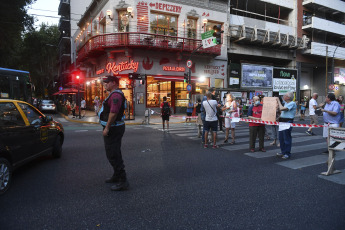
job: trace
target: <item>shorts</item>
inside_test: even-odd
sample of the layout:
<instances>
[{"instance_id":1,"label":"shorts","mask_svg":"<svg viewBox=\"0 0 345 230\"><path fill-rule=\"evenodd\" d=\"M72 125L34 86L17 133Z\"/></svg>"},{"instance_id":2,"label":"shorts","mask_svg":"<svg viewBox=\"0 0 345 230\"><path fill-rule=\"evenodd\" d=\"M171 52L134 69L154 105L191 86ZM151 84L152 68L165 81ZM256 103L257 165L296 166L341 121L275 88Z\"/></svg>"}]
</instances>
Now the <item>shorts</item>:
<instances>
[{"instance_id":1,"label":"shorts","mask_svg":"<svg viewBox=\"0 0 345 230\"><path fill-rule=\"evenodd\" d=\"M211 128L213 132L217 132L218 124L218 120L216 121L205 121L204 124L204 130L208 132Z\"/></svg>"},{"instance_id":2,"label":"shorts","mask_svg":"<svg viewBox=\"0 0 345 230\"><path fill-rule=\"evenodd\" d=\"M325 126L323 128L323 137L326 138L328 137L328 125L327 127L328 124L326 123L324 123ZM330 124L329 123L329 127L335 127L336 128L340 126L339 124Z\"/></svg>"},{"instance_id":3,"label":"shorts","mask_svg":"<svg viewBox=\"0 0 345 230\"><path fill-rule=\"evenodd\" d=\"M169 121L169 117L171 116L168 115L162 115L162 120L165 121Z\"/></svg>"},{"instance_id":4,"label":"shorts","mask_svg":"<svg viewBox=\"0 0 345 230\"><path fill-rule=\"evenodd\" d=\"M300 110L300 114L303 115L305 114L305 110Z\"/></svg>"},{"instance_id":5,"label":"shorts","mask_svg":"<svg viewBox=\"0 0 345 230\"><path fill-rule=\"evenodd\" d=\"M187 116L192 116L192 112L187 112L187 114L186 112Z\"/></svg>"},{"instance_id":6,"label":"shorts","mask_svg":"<svg viewBox=\"0 0 345 230\"><path fill-rule=\"evenodd\" d=\"M229 118L225 118L225 128L235 128L236 125L235 122L231 122L231 119Z\"/></svg>"},{"instance_id":7,"label":"shorts","mask_svg":"<svg viewBox=\"0 0 345 230\"><path fill-rule=\"evenodd\" d=\"M310 115L311 122L309 123L312 124L316 124L314 125L318 124L318 116L316 115Z\"/></svg>"}]
</instances>

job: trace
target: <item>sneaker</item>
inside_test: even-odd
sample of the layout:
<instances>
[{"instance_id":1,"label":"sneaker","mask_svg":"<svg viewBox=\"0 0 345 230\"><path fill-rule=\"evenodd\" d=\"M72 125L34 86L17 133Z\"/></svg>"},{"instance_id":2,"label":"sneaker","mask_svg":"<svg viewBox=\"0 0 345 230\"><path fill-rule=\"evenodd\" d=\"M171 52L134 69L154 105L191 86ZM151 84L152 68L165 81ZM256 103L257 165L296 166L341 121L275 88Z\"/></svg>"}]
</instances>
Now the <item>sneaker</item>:
<instances>
[{"instance_id":1,"label":"sneaker","mask_svg":"<svg viewBox=\"0 0 345 230\"><path fill-rule=\"evenodd\" d=\"M261 152L265 152L267 151L263 148L261 148L260 150Z\"/></svg>"},{"instance_id":2,"label":"sneaker","mask_svg":"<svg viewBox=\"0 0 345 230\"><path fill-rule=\"evenodd\" d=\"M218 149L220 147L217 145L213 145L212 149L213 148L214 149Z\"/></svg>"},{"instance_id":3,"label":"sneaker","mask_svg":"<svg viewBox=\"0 0 345 230\"><path fill-rule=\"evenodd\" d=\"M255 149L252 149L249 151L254 152L255 152Z\"/></svg>"},{"instance_id":4,"label":"sneaker","mask_svg":"<svg viewBox=\"0 0 345 230\"><path fill-rule=\"evenodd\" d=\"M106 179L105 182L106 183L118 183L120 181L119 178L120 177L113 176L111 177Z\"/></svg>"},{"instance_id":5,"label":"sneaker","mask_svg":"<svg viewBox=\"0 0 345 230\"><path fill-rule=\"evenodd\" d=\"M112 186L111 189L113 191L120 191L127 190L129 188L129 184L127 180L126 180L122 182L120 182Z\"/></svg>"},{"instance_id":6,"label":"sneaker","mask_svg":"<svg viewBox=\"0 0 345 230\"><path fill-rule=\"evenodd\" d=\"M286 159L285 160L290 158L290 156L286 154L282 156L282 159Z\"/></svg>"},{"instance_id":7,"label":"sneaker","mask_svg":"<svg viewBox=\"0 0 345 230\"><path fill-rule=\"evenodd\" d=\"M314 134L310 131L306 131L306 135L307 134L311 136Z\"/></svg>"},{"instance_id":8,"label":"sneaker","mask_svg":"<svg viewBox=\"0 0 345 230\"><path fill-rule=\"evenodd\" d=\"M285 155L281 153L276 153L276 156L279 157L283 157Z\"/></svg>"},{"instance_id":9,"label":"sneaker","mask_svg":"<svg viewBox=\"0 0 345 230\"><path fill-rule=\"evenodd\" d=\"M208 145L206 144L204 144L204 148L208 148Z\"/></svg>"}]
</instances>

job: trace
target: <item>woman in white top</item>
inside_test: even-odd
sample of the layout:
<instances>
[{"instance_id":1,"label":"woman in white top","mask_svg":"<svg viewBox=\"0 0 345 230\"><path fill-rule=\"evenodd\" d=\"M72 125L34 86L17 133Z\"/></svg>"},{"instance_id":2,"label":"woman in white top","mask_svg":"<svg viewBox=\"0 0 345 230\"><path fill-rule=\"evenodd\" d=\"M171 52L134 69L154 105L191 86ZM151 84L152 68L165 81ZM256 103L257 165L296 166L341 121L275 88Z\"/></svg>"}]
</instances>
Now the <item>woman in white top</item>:
<instances>
[{"instance_id":1,"label":"woman in white top","mask_svg":"<svg viewBox=\"0 0 345 230\"><path fill-rule=\"evenodd\" d=\"M222 111L225 111L225 125L226 131L224 143L228 143L229 131L231 127L231 132L232 142L229 143L231 144L235 144L235 123L231 121L229 117L238 117L237 103L236 102L232 94L227 94L226 98L226 102L222 109Z\"/></svg>"}]
</instances>

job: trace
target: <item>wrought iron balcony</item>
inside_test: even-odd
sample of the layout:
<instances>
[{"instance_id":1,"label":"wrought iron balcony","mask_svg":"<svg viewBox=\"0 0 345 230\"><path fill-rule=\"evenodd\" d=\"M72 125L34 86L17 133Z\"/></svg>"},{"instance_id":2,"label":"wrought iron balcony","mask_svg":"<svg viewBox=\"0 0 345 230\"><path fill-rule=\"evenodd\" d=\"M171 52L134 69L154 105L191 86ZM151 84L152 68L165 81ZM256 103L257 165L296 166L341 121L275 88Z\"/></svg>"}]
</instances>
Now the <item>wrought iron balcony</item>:
<instances>
[{"instance_id":1,"label":"wrought iron balcony","mask_svg":"<svg viewBox=\"0 0 345 230\"><path fill-rule=\"evenodd\" d=\"M78 61L82 61L89 57L94 57L105 53L106 48L109 52L109 48L132 48L151 49L167 51L174 52L181 52L190 53L202 44L201 40L178 37L161 35L145 33L131 32L127 32L125 33L115 33L109 34L99 35L92 37L82 44L77 48L78 52ZM219 56L221 53L221 49L220 45L219 45L205 49L201 48L195 53L204 54Z\"/></svg>"}]
</instances>

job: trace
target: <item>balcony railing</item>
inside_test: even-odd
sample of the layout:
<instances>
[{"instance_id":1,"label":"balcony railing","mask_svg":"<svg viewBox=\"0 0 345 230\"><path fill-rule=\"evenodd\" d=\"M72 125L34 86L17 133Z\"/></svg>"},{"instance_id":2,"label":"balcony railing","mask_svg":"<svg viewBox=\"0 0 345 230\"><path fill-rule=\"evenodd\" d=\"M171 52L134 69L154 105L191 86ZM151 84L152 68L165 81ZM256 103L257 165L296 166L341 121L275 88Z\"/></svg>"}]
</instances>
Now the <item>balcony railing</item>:
<instances>
[{"instance_id":1,"label":"balcony railing","mask_svg":"<svg viewBox=\"0 0 345 230\"><path fill-rule=\"evenodd\" d=\"M82 44L77 48L78 52L78 61L81 61L96 54L96 55L100 55L100 51L104 51L105 49L126 47L164 50L174 52L192 52L202 44L201 40L178 37L161 35L145 33L131 32L126 33L118 33L99 35L92 37L83 44ZM219 45L205 49L201 48L195 52L201 54L208 54L217 56L221 54L221 49L220 45Z\"/></svg>"}]
</instances>

